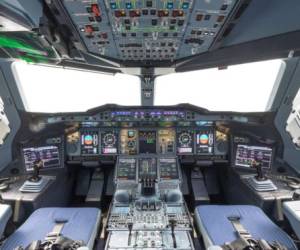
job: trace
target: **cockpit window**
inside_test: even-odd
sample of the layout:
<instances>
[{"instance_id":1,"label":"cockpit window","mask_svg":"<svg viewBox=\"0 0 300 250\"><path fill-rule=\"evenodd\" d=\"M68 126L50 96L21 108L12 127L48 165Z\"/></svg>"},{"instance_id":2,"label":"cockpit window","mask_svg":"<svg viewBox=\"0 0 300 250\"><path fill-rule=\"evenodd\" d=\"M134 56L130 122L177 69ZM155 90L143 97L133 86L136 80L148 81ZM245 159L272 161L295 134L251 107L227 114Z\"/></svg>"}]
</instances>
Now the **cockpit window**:
<instances>
[{"instance_id":1,"label":"cockpit window","mask_svg":"<svg viewBox=\"0 0 300 250\"><path fill-rule=\"evenodd\" d=\"M212 111L227 111L250 112L265 111L270 96L282 61L280 60L267 61L231 66L224 70L213 69L209 69L183 73L176 73L156 78L155 105L174 105L180 103L188 103L208 109Z\"/></svg>"},{"instance_id":2,"label":"cockpit window","mask_svg":"<svg viewBox=\"0 0 300 250\"><path fill-rule=\"evenodd\" d=\"M23 101L27 111L34 112L44 112L48 113L57 112L81 112L105 104L134 105L140 105L140 80L138 77L121 74L111 75L79 70L75 70L58 67L52 67L29 64L22 62L16 62L13 66Z\"/></svg>"},{"instance_id":3,"label":"cockpit window","mask_svg":"<svg viewBox=\"0 0 300 250\"><path fill-rule=\"evenodd\" d=\"M4 110L4 104L1 97L0 98L0 146L4 144L5 139L9 133L10 131L9 122L7 118L6 114Z\"/></svg>"}]
</instances>

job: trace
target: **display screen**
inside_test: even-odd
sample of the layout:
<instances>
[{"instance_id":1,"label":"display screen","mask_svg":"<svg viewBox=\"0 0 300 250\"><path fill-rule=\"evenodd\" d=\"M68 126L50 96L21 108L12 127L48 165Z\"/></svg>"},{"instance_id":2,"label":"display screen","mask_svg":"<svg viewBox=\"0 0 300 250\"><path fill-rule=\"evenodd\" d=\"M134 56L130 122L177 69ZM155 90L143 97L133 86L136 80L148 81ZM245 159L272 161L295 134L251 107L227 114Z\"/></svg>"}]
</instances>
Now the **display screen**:
<instances>
[{"instance_id":1,"label":"display screen","mask_svg":"<svg viewBox=\"0 0 300 250\"><path fill-rule=\"evenodd\" d=\"M157 166L156 159L154 158L146 158L144 159L140 159L139 164L139 178L142 179L146 178L153 179L157 178Z\"/></svg>"},{"instance_id":2,"label":"display screen","mask_svg":"<svg viewBox=\"0 0 300 250\"><path fill-rule=\"evenodd\" d=\"M23 154L25 165L26 171L32 171L33 169L34 163L40 159L43 163L43 168L56 168L61 167L60 164L60 157L59 150L57 146L45 146L43 147L38 147L24 148L23 150Z\"/></svg>"},{"instance_id":3,"label":"display screen","mask_svg":"<svg viewBox=\"0 0 300 250\"><path fill-rule=\"evenodd\" d=\"M139 131L139 153L148 153L155 154L156 152L156 131Z\"/></svg>"},{"instance_id":4,"label":"display screen","mask_svg":"<svg viewBox=\"0 0 300 250\"><path fill-rule=\"evenodd\" d=\"M162 154L174 153L175 149L175 130L173 129L161 129L159 130L158 131L158 143L159 153Z\"/></svg>"},{"instance_id":5,"label":"display screen","mask_svg":"<svg viewBox=\"0 0 300 250\"><path fill-rule=\"evenodd\" d=\"M211 154L213 153L214 137L214 132L211 130L200 130L196 135L196 153L199 154Z\"/></svg>"},{"instance_id":6,"label":"display screen","mask_svg":"<svg viewBox=\"0 0 300 250\"><path fill-rule=\"evenodd\" d=\"M237 147L235 163L236 166L251 168L252 166L253 161L255 161L259 163L261 163L263 168L271 168L272 156L273 152L272 148L268 147L258 146L244 145L238 144Z\"/></svg>"},{"instance_id":7,"label":"display screen","mask_svg":"<svg viewBox=\"0 0 300 250\"><path fill-rule=\"evenodd\" d=\"M85 131L81 133L81 154L84 155L95 155L99 153L99 138L98 131Z\"/></svg>"},{"instance_id":8,"label":"display screen","mask_svg":"<svg viewBox=\"0 0 300 250\"><path fill-rule=\"evenodd\" d=\"M177 164L177 162L175 158L161 158L160 160L159 158L160 174L160 178L163 179L167 180L170 179L178 179L179 177L178 169Z\"/></svg>"},{"instance_id":9,"label":"display screen","mask_svg":"<svg viewBox=\"0 0 300 250\"><path fill-rule=\"evenodd\" d=\"M101 133L101 149L102 149L101 153L105 155L113 154L117 154L118 152L117 148L118 142L118 134L113 131L106 131Z\"/></svg>"},{"instance_id":10,"label":"display screen","mask_svg":"<svg viewBox=\"0 0 300 250\"><path fill-rule=\"evenodd\" d=\"M136 159L132 158L120 158L118 164L117 173L117 177L118 179L127 180L135 180L136 178Z\"/></svg>"},{"instance_id":11,"label":"display screen","mask_svg":"<svg viewBox=\"0 0 300 250\"><path fill-rule=\"evenodd\" d=\"M122 129L120 132L120 150L121 154L133 155L137 153L137 140L138 134L137 130L131 129Z\"/></svg>"},{"instance_id":12,"label":"display screen","mask_svg":"<svg viewBox=\"0 0 300 250\"><path fill-rule=\"evenodd\" d=\"M185 131L179 131L177 135L177 150L178 154L189 154L193 153L194 143L194 135L192 131L187 130Z\"/></svg>"}]
</instances>

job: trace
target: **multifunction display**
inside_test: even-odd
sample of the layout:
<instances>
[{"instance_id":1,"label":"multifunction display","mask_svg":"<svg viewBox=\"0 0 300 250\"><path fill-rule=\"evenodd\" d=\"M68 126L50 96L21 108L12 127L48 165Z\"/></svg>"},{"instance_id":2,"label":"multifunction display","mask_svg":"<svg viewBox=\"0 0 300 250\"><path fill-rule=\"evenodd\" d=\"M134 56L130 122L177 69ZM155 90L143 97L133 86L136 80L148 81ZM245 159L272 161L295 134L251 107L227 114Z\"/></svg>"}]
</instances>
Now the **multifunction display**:
<instances>
[{"instance_id":1,"label":"multifunction display","mask_svg":"<svg viewBox=\"0 0 300 250\"><path fill-rule=\"evenodd\" d=\"M85 131L81 133L81 154L84 155L97 155L99 152L99 136L98 131Z\"/></svg>"},{"instance_id":2,"label":"multifunction display","mask_svg":"<svg viewBox=\"0 0 300 250\"><path fill-rule=\"evenodd\" d=\"M193 153L194 143L194 134L192 131L188 130L183 130L177 133L177 153L180 154L189 154Z\"/></svg>"},{"instance_id":3,"label":"multifunction display","mask_svg":"<svg viewBox=\"0 0 300 250\"><path fill-rule=\"evenodd\" d=\"M178 169L177 162L176 158L162 158L160 159L159 160L160 178L163 179L167 180L170 179L179 179L179 174Z\"/></svg>"},{"instance_id":4,"label":"multifunction display","mask_svg":"<svg viewBox=\"0 0 300 250\"><path fill-rule=\"evenodd\" d=\"M212 130L202 130L196 133L196 153L199 154L211 154L213 153L214 139L214 131Z\"/></svg>"},{"instance_id":5,"label":"multifunction display","mask_svg":"<svg viewBox=\"0 0 300 250\"><path fill-rule=\"evenodd\" d=\"M32 171L35 163L36 162L40 160L43 162L43 168L55 168L60 167L60 159L59 148L56 146L46 146L42 147L36 147L24 148L23 151L23 156L24 158L26 171Z\"/></svg>"},{"instance_id":6,"label":"multifunction display","mask_svg":"<svg viewBox=\"0 0 300 250\"><path fill-rule=\"evenodd\" d=\"M156 152L156 131L139 131L139 153L144 154L150 153L151 154L155 154Z\"/></svg>"},{"instance_id":7,"label":"multifunction display","mask_svg":"<svg viewBox=\"0 0 300 250\"><path fill-rule=\"evenodd\" d=\"M236 166L250 168L254 166L254 162L261 164L263 168L271 168L272 156L273 152L272 148L263 146L258 146L246 145L238 144L237 147L235 163Z\"/></svg>"},{"instance_id":8,"label":"multifunction display","mask_svg":"<svg viewBox=\"0 0 300 250\"><path fill-rule=\"evenodd\" d=\"M136 159L132 158L119 158L117 170L117 178L123 180L135 180L136 178Z\"/></svg>"},{"instance_id":9,"label":"multifunction display","mask_svg":"<svg viewBox=\"0 0 300 250\"><path fill-rule=\"evenodd\" d=\"M113 131L106 131L101 133L101 153L105 155L113 154L117 154L118 152L118 134Z\"/></svg>"}]
</instances>

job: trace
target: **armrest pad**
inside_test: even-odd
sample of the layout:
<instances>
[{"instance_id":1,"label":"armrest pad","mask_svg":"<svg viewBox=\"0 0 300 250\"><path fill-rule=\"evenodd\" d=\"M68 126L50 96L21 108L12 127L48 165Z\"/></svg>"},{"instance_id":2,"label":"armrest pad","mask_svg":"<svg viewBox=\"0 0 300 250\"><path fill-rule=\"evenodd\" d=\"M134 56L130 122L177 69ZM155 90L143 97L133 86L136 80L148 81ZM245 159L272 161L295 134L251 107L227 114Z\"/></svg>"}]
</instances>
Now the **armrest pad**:
<instances>
[{"instance_id":1,"label":"armrest pad","mask_svg":"<svg viewBox=\"0 0 300 250\"><path fill-rule=\"evenodd\" d=\"M7 223L8 221L12 215L12 209L10 205L4 204L0 204L0 237L2 237L4 231Z\"/></svg>"},{"instance_id":2,"label":"armrest pad","mask_svg":"<svg viewBox=\"0 0 300 250\"><path fill-rule=\"evenodd\" d=\"M300 240L300 200L295 200L297 201L287 201L283 203L283 211L285 215L289 221L294 231L297 235Z\"/></svg>"}]
</instances>

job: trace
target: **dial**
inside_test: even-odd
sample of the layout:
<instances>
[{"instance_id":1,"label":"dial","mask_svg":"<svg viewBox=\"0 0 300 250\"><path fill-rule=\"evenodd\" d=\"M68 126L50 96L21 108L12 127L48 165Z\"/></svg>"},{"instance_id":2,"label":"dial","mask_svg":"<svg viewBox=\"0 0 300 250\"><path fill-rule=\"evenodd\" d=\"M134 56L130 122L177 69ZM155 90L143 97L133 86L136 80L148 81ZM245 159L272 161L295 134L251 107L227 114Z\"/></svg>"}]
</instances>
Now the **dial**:
<instances>
[{"instance_id":1,"label":"dial","mask_svg":"<svg viewBox=\"0 0 300 250\"><path fill-rule=\"evenodd\" d=\"M105 146L111 146L115 144L116 140L116 139L115 135L111 133L106 133L108 134L105 134L103 138L103 142Z\"/></svg>"},{"instance_id":2,"label":"dial","mask_svg":"<svg viewBox=\"0 0 300 250\"><path fill-rule=\"evenodd\" d=\"M179 137L179 140L180 144L185 145L189 145L192 141L192 139L191 134L190 134L186 132L182 133Z\"/></svg>"}]
</instances>

